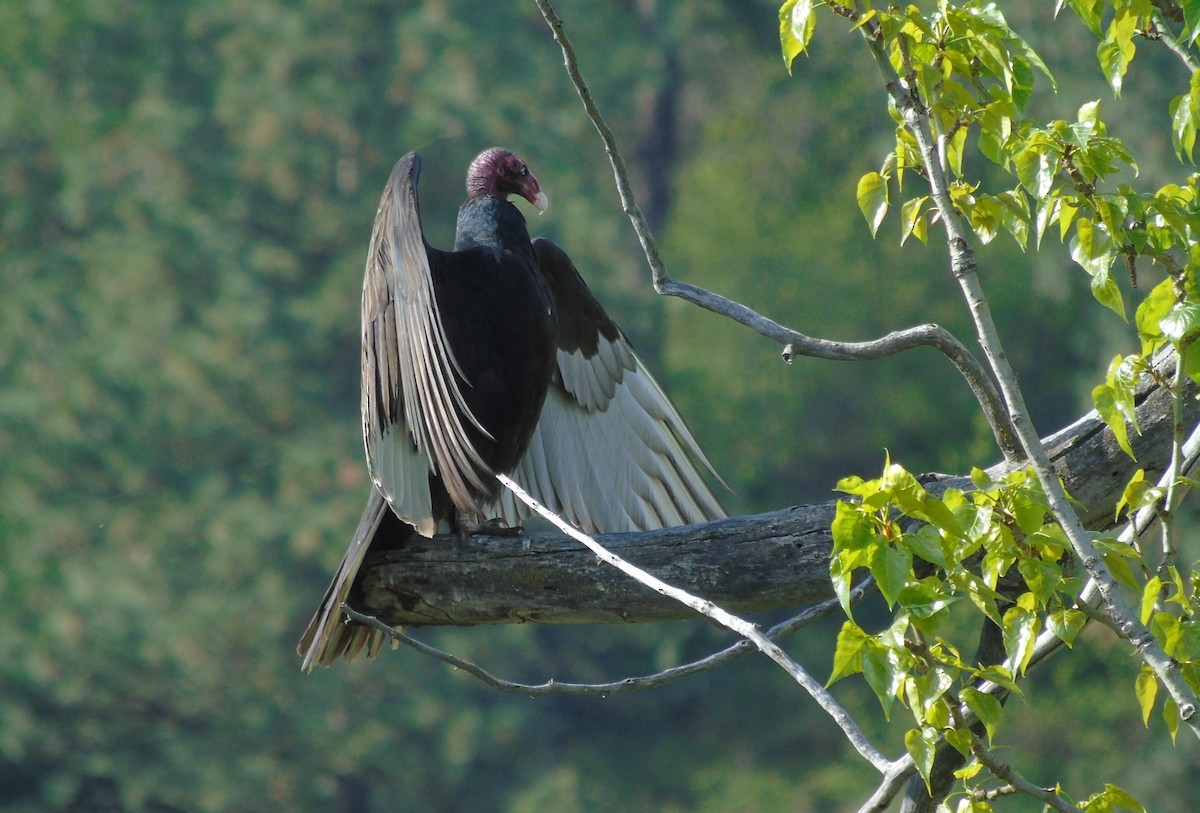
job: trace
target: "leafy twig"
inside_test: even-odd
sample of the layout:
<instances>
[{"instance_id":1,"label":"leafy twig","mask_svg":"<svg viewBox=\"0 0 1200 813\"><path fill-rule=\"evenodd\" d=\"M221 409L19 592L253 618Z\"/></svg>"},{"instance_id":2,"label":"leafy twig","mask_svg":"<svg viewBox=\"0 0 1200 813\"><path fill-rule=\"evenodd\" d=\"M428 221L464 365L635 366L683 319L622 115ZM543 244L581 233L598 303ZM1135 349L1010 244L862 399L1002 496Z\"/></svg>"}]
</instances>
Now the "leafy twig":
<instances>
[{"instance_id":1,"label":"leafy twig","mask_svg":"<svg viewBox=\"0 0 1200 813\"><path fill-rule=\"evenodd\" d=\"M878 35L873 31L862 32L882 70L889 91L917 145L927 170L931 196L947 232L951 271L961 289L976 327L978 339L997 381L1018 438L1044 490L1050 510L1063 529L1077 557L1097 585L1106 611L1119 634L1130 642L1163 683L1180 710L1180 718L1200 737L1199 700L1182 676L1179 664L1173 661L1123 597L1114 578L1071 505L1045 449L1033 427L1015 371L1009 363L978 277L974 253L951 200L948 185L937 158L927 114L914 85L890 79L893 75ZM861 28L877 28L873 20Z\"/></svg>"}]
</instances>

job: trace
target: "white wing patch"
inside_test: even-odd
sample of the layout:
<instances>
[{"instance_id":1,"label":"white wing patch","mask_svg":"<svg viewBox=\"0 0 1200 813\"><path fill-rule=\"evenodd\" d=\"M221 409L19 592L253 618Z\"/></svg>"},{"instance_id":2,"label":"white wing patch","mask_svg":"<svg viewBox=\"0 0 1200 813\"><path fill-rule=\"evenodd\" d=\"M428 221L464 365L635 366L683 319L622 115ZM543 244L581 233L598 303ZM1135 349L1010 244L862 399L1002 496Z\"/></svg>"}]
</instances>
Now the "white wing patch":
<instances>
[{"instance_id":1,"label":"white wing patch","mask_svg":"<svg viewBox=\"0 0 1200 813\"><path fill-rule=\"evenodd\" d=\"M379 433L373 431L367 445L373 462L374 482L399 518L411 525L423 536L432 537L435 533L437 524L433 516L431 495L429 485L430 464L428 455L415 447L408 432L401 427L393 425L390 429Z\"/></svg>"},{"instance_id":2,"label":"white wing patch","mask_svg":"<svg viewBox=\"0 0 1200 813\"><path fill-rule=\"evenodd\" d=\"M512 475L513 479L546 506L590 533L604 533L645 530L708 521L726 516L696 464L712 469L678 412L622 336L611 342L601 337L597 353L590 360L581 353L559 352L559 372L563 383L551 387L528 449ZM506 490L499 499L496 512L512 525L528 516L529 510Z\"/></svg>"}]
</instances>

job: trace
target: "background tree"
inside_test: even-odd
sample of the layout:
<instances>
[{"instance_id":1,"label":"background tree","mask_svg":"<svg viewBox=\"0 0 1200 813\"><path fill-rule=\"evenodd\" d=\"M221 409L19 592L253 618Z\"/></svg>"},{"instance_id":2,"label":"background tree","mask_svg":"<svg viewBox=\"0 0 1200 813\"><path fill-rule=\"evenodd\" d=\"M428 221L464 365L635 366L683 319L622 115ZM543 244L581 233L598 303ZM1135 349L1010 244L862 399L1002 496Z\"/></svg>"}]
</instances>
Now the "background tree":
<instances>
[{"instance_id":1,"label":"background tree","mask_svg":"<svg viewBox=\"0 0 1200 813\"><path fill-rule=\"evenodd\" d=\"M536 9L528 4L275 2L135 5L112 2L0 7L0 185L0 274L0 585L6 609L0 631L0 805L11 810L503 809L827 809L858 804L875 779L781 672L754 659L657 692L599 699L505 697L410 652L301 680L290 650L354 522L365 486L357 428L357 303L364 246L380 180L399 153L418 147L427 159L425 206L434 239L446 244L466 160L489 142L526 153L556 201L541 229L568 247L606 304L663 372L663 380L750 512L824 498L841 475L878 471L884 446L911 470L958 471L996 456L971 398L942 359L929 351L858 367L803 360L787 369L773 348L721 320L648 297L636 244L621 217L607 167ZM672 270L817 334L859 339L930 319L963 333L968 322L946 290L943 255L898 242L895 217L869 242L853 202L859 178L891 148L894 123L867 103L882 87L868 52L826 28L792 80L777 60L777 4L698 2L682 6L563 4L594 91L618 135L646 132L637 84L673 97L677 151L660 234ZM1037 670L1007 714L1003 734L1026 749L1030 778L1088 792L1114 780L1154 810L1184 810L1194 744L1144 733L1132 698L1135 663L1109 635L1089 628L1079 652ZM987 247L987 262L1015 280L988 293L1038 426L1058 426L1082 411L1114 352L1134 349L1124 323L1086 303L1088 282L1061 252L1026 256L1000 239ZM705 624L619 629L494 628L437 632L438 644L514 676L596 680L655 670L728 642ZM1165 117L1187 80L1170 51L1142 46L1123 83L1134 114L1102 106L1109 128L1134 146L1148 189L1178 174ZM1096 98L1093 39L1077 21L1032 4L1009 9L1008 23L1045 56L1062 92L1029 99L1030 117L1074 119L1079 99ZM903 736L876 720L873 694L845 680L837 694L895 754ZM806 632L803 661L826 676L837 626ZM1148 757L1133 767L1110 748L1114 737ZM884 616L871 605L855 611L864 628ZM1144 267L1138 293L1158 281Z\"/></svg>"}]
</instances>

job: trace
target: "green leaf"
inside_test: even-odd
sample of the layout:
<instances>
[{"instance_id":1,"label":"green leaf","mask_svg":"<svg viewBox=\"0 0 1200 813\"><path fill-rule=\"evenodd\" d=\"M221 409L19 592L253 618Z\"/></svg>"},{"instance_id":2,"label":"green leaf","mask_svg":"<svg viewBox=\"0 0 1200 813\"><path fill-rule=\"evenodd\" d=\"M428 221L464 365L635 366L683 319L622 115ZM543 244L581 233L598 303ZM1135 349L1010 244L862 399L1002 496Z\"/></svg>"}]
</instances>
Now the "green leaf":
<instances>
[{"instance_id":1,"label":"green leaf","mask_svg":"<svg viewBox=\"0 0 1200 813\"><path fill-rule=\"evenodd\" d=\"M873 237L876 233L889 208L887 181L885 177L876 172L868 172L861 177L857 189L857 199L860 209L868 223Z\"/></svg>"},{"instance_id":2,"label":"green leaf","mask_svg":"<svg viewBox=\"0 0 1200 813\"><path fill-rule=\"evenodd\" d=\"M840 479L835 486L835 490L855 496L864 497L877 491L879 487L879 480L866 480L856 475L852 475Z\"/></svg>"},{"instance_id":3,"label":"green leaf","mask_svg":"<svg viewBox=\"0 0 1200 813\"><path fill-rule=\"evenodd\" d=\"M1070 197L1062 197L1057 208L1057 213L1060 229L1060 238L1064 243L1079 209L1077 203L1077 199Z\"/></svg>"},{"instance_id":4,"label":"green leaf","mask_svg":"<svg viewBox=\"0 0 1200 813\"><path fill-rule=\"evenodd\" d=\"M870 636L851 620L847 620L843 624L838 636L834 657L833 671L826 685L830 685L843 678L854 674L862 670L862 661L864 650L872 641Z\"/></svg>"},{"instance_id":5,"label":"green leaf","mask_svg":"<svg viewBox=\"0 0 1200 813\"><path fill-rule=\"evenodd\" d=\"M905 736L905 745L908 752L912 757L915 766L925 782L928 791L930 787L930 775L933 765L937 741L937 732L930 728L910 729Z\"/></svg>"},{"instance_id":6,"label":"green leaf","mask_svg":"<svg viewBox=\"0 0 1200 813\"><path fill-rule=\"evenodd\" d=\"M1179 5L1181 7L1188 32L1188 43L1190 44L1196 40L1197 36L1200 36L1200 0L1180 0Z\"/></svg>"},{"instance_id":7,"label":"green leaf","mask_svg":"<svg viewBox=\"0 0 1200 813\"><path fill-rule=\"evenodd\" d=\"M861 666L864 677L869 685L876 694L881 704L885 719L890 720L890 711L908 671L903 667L896 653L884 646L875 645L866 647L862 653Z\"/></svg>"},{"instance_id":8,"label":"green leaf","mask_svg":"<svg viewBox=\"0 0 1200 813\"><path fill-rule=\"evenodd\" d=\"M963 798L959 804L956 813L992 813L992 808L988 803L982 800L973 800L969 798ZM956 778L967 780L974 778L983 768L982 763L972 760L953 773ZM966 732L952 732L958 734L966 734L966 752L964 756L969 755L969 743L970 735ZM951 732L946 732L948 742L951 737ZM959 748L961 754L964 748Z\"/></svg>"},{"instance_id":9,"label":"green leaf","mask_svg":"<svg viewBox=\"0 0 1200 813\"><path fill-rule=\"evenodd\" d=\"M1071 257L1092 276L1091 286L1094 297L1100 302L1125 319L1123 299L1120 290L1110 276L1109 270L1116 256L1116 251L1106 228L1102 225L1096 225L1087 218L1079 218L1076 224L1076 235L1071 241Z\"/></svg>"},{"instance_id":10,"label":"green leaf","mask_svg":"<svg viewBox=\"0 0 1200 813\"><path fill-rule=\"evenodd\" d=\"M1172 144L1180 162L1193 160L1193 154L1197 131L1197 112L1193 105L1193 101L1190 95L1184 95L1176 96L1170 103L1168 111L1172 121L1171 128Z\"/></svg>"},{"instance_id":11,"label":"green leaf","mask_svg":"<svg viewBox=\"0 0 1200 813\"><path fill-rule=\"evenodd\" d=\"M1117 400L1114 388L1104 383L1094 388L1092 394L1093 401L1099 415L1109 428L1121 449L1132 459L1136 458L1129 442L1125 416L1117 405Z\"/></svg>"},{"instance_id":12,"label":"green leaf","mask_svg":"<svg viewBox=\"0 0 1200 813\"><path fill-rule=\"evenodd\" d=\"M1145 480L1145 471L1139 468L1128 482L1116 507L1114 518L1118 520L1123 510L1127 508L1131 514L1158 501L1163 495L1162 489L1158 488Z\"/></svg>"},{"instance_id":13,"label":"green leaf","mask_svg":"<svg viewBox=\"0 0 1200 813\"><path fill-rule=\"evenodd\" d=\"M910 583L904 587L897 598L900 605L906 609L914 620L923 620L928 619L960 599L956 596L951 595L923 581Z\"/></svg>"},{"instance_id":14,"label":"green leaf","mask_svg":"<svg viewBox=\"0 0 1200 813\"><path fill-rule=\"evenodd\" d=\"M1053 189L1044 196L1039 196L1035 222L1035 247L1040 248L1040 244L1046 231L1058 216L1059 191Z\"/></svg>"},{"instance_id":15,"label":"green leaf","mask_svg":"<svg viewBox=\"0 0 1200 813\"><path fill-rule=\"evenodd\" d=\"M972 573L963 573L956 580L971 602L983 613L998 624L1002 621L997 604L997 600L1000 596L995 590L990 587L978 576Z\"/></svg>"},{"instance_id":16,"label":"green leaf","mask_svg":"<svg viewBox=\"0 0 1200 813\"><path fill-rule=\"evenodd\" d=\"M1168 277L1154 287L1138 307L1135 314L1135 322L1142 344L1142 355L1149 355L1156 347L1155 341L1162 336L1160 322L1174 306L1176 299L1173 281Z\"/></svg>"},{"instance_id":17,"label":"green leaf","mask_svg":"<svg viewBox=\"0 0 1200 813\"><path fill-rule=\"evenodd\" d=\"M966 126L961 126L955 131L953 136L947 141L947 158L952 172L957 176L962 175L962 161L965 144L970 128Z\"/></svg>"},{"instance_id":18,"label":"green leaf","mask_svg":"<svg viewBox=\"0 0 1200 813\"><path fill-rule=\"evenodd\" d=\"M786 0L780 9L780 29L781 45L785 64L790 74L794 59L801 53L806 52L815 27L814 0Z\"/></svg>"},{"instance_id":19,"label":"green leaf","mask_svg":"<svg viewBox=\"0 0 1200 813\"><path fill-rule=\"evenodd\" d=\"M1050 612L1046 617L1046 628L1071 648L1076 637L1086 624L1088 618L1082 611L1074 609L1063 609Z\"/></svg>"},{"instance_id":20,"label":"green leaf","mask_svg":"<svg viewBox=\"0 0 1200 813\"><path fill-rule=\"evenodd\" d=\"M1115 785L1106 783L1105 787L1105 791L1108 796L1110 801L1120 807L1135 813L1145 813L1146 808L1133 796L1121 788Z\"/></svg>"},{"instance_id":21,"label":"green leaf","mask_svg":"<svg viewBox=\"0 0 1200 813\"><path fill-rule=\"evenodd\" d=\"M1058 169L1059 157L1047 144L1038 144L1019 152L1014 160L1014 168L1021 183L1036 199L1042 199L1049 193Z\"/></svg>"},{"instance_id":22,"label":"green leaf","mask_svg":"<svg viewBox=\"0 0 1200 813\"><path fill-rule=\"evenodd\" d=\"M852 589L852 578L855 567L851 560L853 555L845 552L832 555L830 562L830 576L833 587L844 612L850 618L854 618L850 601Z\"/></svg>"},{"instance_id":23,"label":"green leaf","mask_svg":"<svg viewBox=\"0 0 1200 813\"><path fill-rule=\"evenodd\" d=\"M1001 226L1001 207L999 203L994 197L987 195L981 195L976 200L975 206L971 210L969 220L971 225L983 244L988 244L993 240Z\"/></svg>"},{"instance_id":24,"label":"green leaf","mask_svg":"<svg viewBox=\"0 0 1200 813\"><path fill-rule=\"evenodd\" d=\"M1145 813L1144 806L1124 790L1115 785L1106 784L1103 792L1094 794L1087 800L1079 805L1080 809L1086 811L1095 811L1095 813L1109 813L1115 809L1119 809L1136 813Z\"/></svg>"},{"instance_id":25,"label":"green leaf","mask_svg":"<svg viewBox=\"0 0 1200 813\"><path fill-rule=\"evenodd\" d=\"M835 508L835 517L831 526L834 553L845 552L861 554L861 559L855 566L867 566L869 562L869 549L876 540L874 524L868 516L857 506L849 502L839 501Z\"/></svg>"},{"instance_id":26,"label":"green leaf","mask_svg":"<svg viewBox=\"0 0 1200 813\"><path fill-rule=\"evenodd\" d=\"M893 501L899 508L907 513L912 513L920 510L923 506L928 495L925 489L914 476L899 464L889 462L886 467L882 479L882 488L890 493Z\"/></svg>"},{"instance_id":27,"label":"green leaf","mask_svg":"<svg viewBox=\"0 0 1200 813\"><path fill-rule=\"evenodd\" d=\"M1103 553L1102 558L1117 581L1132 590L1140 592L1141 586L1125 557L1113 551Z\"/></svg>"},{"instance_id":28,"label":"green leaf","mask_svg":"<svg viewBox=\"0 0 1200 813\"><path fill-rule=\"evenodd\" d=\"M1166 612L1157 612L1152 615L1150 626L1151 630L1168 655L1174 657L1184 634L1184 626L1178 617Z\"/></svg>"},{"instance_id":29,"label":"green leaf","mask_svg":"<svg viewBox=\"0 0 1200 813\"><path fill-rule=\"evenodd\" d=\"M1104 0L1069 0L1070 7L1089 28L1095 36L1100 37L1101 33L1102 14L1105 6ZM1062 7L1062 0L1059 0L1058 9Z\"/></svg>"},{"instance_id":30,"label":"green leaf","mask_svg":"<svg viewBox=\"0 0 1200 813\"><path fill-rule=\"evenodd\" d=\"M942 545L941 535L936 528L929 526L923 526L916 531L905 534L903 538L904 547L924 560L940 567L946 567L947 561Z\"/></svg>"},{"instance_id":31,"label":"green leaf","mask_svg":"<svg viewBox=\"0 0 1200 813\"><path fill-rule=\"evenodd\" d=\"M1039 620L1037 614L1018 607L1012 607L1004 615L1002 626L1003 632L1003 641L1006 654L1006 664L1013 673L1023 674L1032 656L1039 625Z\"/></svg>"},{"instance_id":32,"label":"green leaf","mask_svg":"<svg viewBox=\"0 0 1200 813\"><path fill-rule=\"evenodd\" d=\"M1149 716L1153 708L1158 690L1158 681L1153 671L1144 664L1135 682L1135 691L1142 714L1144 725L1148 727Z\"/></svg>"},{"instance_id":33,"label":"green leaf","mask_svg":"<svg viewBox=\"0 0 1200 813\"><path fill-rule=\"evenodd\" d=\"M925 519L933 525L951 535L961 537L964 533L962 524L952 508L945 501L952 499L961 499L961 493L954 489L954 496L948 492L942 499L931 496L926 497L917 515ZM944 560L941 564L945 564Z\"/></svg>"},{"instance_id":34,"label":"green leaf","mask_svg":"<svg viewBox=\"0 0 1200 813\"><path fill-rule=\"evenodd\" d=\"M973 467L970 475L972 483L976 490L983 492L988 492L996 490L1002 487L1002 483L995 480L985 471L977 467Z\"/></svg>"},{"instance_id":35,"label":"green leaf","mask_svg":"<svg viewBox=\"0 0 1200 813\"><path fill-rule=\"evenodd\" d=\"M1140 620L1142 624L1148 624L1157 606L1158 601L1162 595L1163 585L1162 579L1158 576L1154 576L1147 583L1143 591L1140 606Z\"/></svg>"},{"instance_id":36,"label":"green leaf","mask_svg":"<svg viewBox=\"0 0 1200 813\"><path fill-rule=\"evenodd\" d=\"M929 195L907 200L901 207L901 246L905 243L909 235L916 235L923 243L927 243L927 219L923 214L924 205L929 201Z\"/></svg>"},{"instance_id":37,"label":"green leaf","mask_svg":"<svg viewBox=\"0 0 1200 813\"><path fill-rule=\"evenodd\" d=\"M1015 114L1011 101L1003 100L996 100L987 105L979 119L978 149L989 160L998 165L1007 165L1007 160L1004 145L1012 132L1012 119Z\"/></svg>"},{"instance_id":38,"label":"green leaf","mask_svg":"<svg viewBox=\"0 0 1200 813\"><path fill-rule=\"evenodd\" d=\"M973 670L974 675L979 679L989 681L1007 690L1018 697L1023 696L1023 692L1015 681L1009 669L1001 665L990 665Z\"/></svg>"},{"instance_id":39,"label":"green leaf","mask_svg":"<svg viewBox=\"0 0 1200 813\"><path fill-rule=\"evenodd\" d=\"M1003 709L1001 702L994 696L988 693L981 692L971 687L963 688L961 696L967 706L985 726L989 742L994 740L997 727L1002 717Z\"/></svg>"},{"instance_id":40,"label":"green leaf","mask_svg":"<svg viewBox=\"0 0 1200 813\"><path fill-rule=\"evenodd\" d=\"M1116 97L1120 96L1123 77L1135 53L1134 37L1137 32L1138 15L1129 4L1118 7L1103 40L1098 48L1097 54L1104 74Z\"/></svg>"},{"instance_id":41,"label":"green leaf","mask_svg":"<svg viewBox=\"0 0 1200 813\"><path fill-rule=\"evenodd\" d=\"M1107 259L1102 261L1106 264L1092 276L1090 285L1094 298L1103 305L1127 321L1123 297L1119 287L1110 275L1111 260L1115 257L1115 253Z\"/></svg>"},{"instance_id":42,"label":"green leaf","mask_svg":"<svg viewBox=\"0 0 1200 813\"><path fill-rule=\"evenodd\" d=\"M1162 716L1170 734L1173 743L1175 742L1178 731L1180 720L1180 716L1178 707L1172 698L1167 696L1165 700Z\"/></svg>"},{"instance_id":43,"label":"green leaf","mask_svg":"<svg viewBox=\"0 0 1200 813\"><path fill-rule=\"evenodd\" d=\"M1027 243L1030 215L1027 201L1023 193L1018 189L1000 193L996 198L1001 205L1000 212L1001 223L1021 248L1025 250Z\"/></svg>"},{"instance_id":44,"label":"green leaf","mask_svg":"<svg viewBox=\"0 0 1200 813\"><path fill-rule=\"evenodd\" d=\"M1062 569L1059 565L1044 561L1040 559L1025 559L1020 562L1018 567L1025 581L1033 595L1037 598L1039 605L1044 607L1063 581Z\"/></svg>"},{"instance_id":45,"label":"green leaf","mask_svg":"<svg viewBox=\"0 0 1200 813\"><path fill-rule=\"evenodd\" d=\"M1159 322L1159 326L1164 336L1176 344L1186 339L1192 338L1200 328L1200 305L1189 303L1176 304Z\"/></svg>"},{"instance_id":46,"label":"green leaf","mask_svg":"<svg viewBox=\"0 0 1200 813\"><path fill-rule=\"evenodd\" d=\"M1023 491L1013 495L1012 511L1021 532L1028 536L1043 530L1046 515L1048 511L1047 507L1040 499L1033 499L1029 492Z\"/></svg>"},{"instance_id":47,"label":"green leaf","mask_svg":"<svg viewBox=\"0 0 1200 813\"><path fill-rule=\"evenodd\" d=\"M910 579L912 572L912 554L907 551L899 550L889 545L879 545L874 547L871 559L870 568L882 595L890 608L894 607L896 600Z\"/></svg>"}]
</instances>

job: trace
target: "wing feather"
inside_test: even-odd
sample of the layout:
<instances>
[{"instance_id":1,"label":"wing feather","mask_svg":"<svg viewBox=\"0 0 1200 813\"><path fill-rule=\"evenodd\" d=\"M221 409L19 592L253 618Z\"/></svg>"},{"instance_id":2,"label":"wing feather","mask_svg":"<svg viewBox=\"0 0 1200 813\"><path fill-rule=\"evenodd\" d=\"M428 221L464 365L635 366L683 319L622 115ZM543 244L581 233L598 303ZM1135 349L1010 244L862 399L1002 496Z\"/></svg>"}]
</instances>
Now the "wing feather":
<instances>
[{"instance_id":1,"label":"wing feather","mask_svg":"<svg viewBox=\"0 0 1200 813\"><path fill-rule=\"evenodd\" d=\"M463 377L446 336L434 288L431 263L440 263L443 253L428 246L423 237L416 190L420 171L420 157L412 152L396 163L381 199L372 234L364 282L362 306L363 353L362 406L365 445L372 480L398 515L428 537L434 529L428 481L430 472L438 474L456 506L478 511L474 495L491 489L491 472L468 437L467 423L487 435L466 404L461 388Z\"/></svg>"},{"instance_id":2,"label":"wing feather","mask_svg":"<svg viewBox=\"0 0 1200 813\"><path fill-rule=\"evenodd\" d=\"M706 480L704 470L720 481L678 411L592 295L564 251L548 240L535 240L534 247L553 296L559 324L557 371L527 451L511 476L543 504L591 533L646 530L673 525L698 523L726 516ZM506 494L498 501L497 512L511 523L522 521L530 512Z\"/></svg>"}]
</instances>

